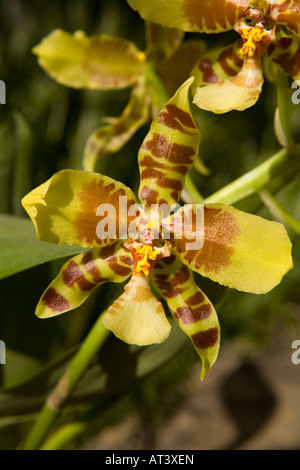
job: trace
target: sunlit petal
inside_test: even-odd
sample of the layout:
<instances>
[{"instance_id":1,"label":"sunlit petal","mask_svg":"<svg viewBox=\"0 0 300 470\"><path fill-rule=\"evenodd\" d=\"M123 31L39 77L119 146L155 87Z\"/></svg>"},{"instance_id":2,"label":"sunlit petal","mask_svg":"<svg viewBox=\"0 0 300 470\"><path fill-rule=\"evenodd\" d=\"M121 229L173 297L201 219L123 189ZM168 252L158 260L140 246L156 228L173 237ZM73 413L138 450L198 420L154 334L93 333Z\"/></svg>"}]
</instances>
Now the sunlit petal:
<instances>
[{"instance_id":1,"label":"sunlit petal","mask_svg":"<svg viewBox=\"0 0 300 470\"><path fill-rule=\"evenodd\" d=\"M223 285L243 291L261 294L267 292L276 286L293 266L291 254L291 242L283 225L277 222L269 221L257 216L243 212L232 207L221 204L209 204L204 206L204 221L198 222L196 218L197 210L197 205L187 205L174 215L174 231L177 235L174 248L180 255L183 262L193 270ZM203 243L202 249L192 245L198 241ZM183 224L185 231L179 232L178 230ZM186 212L189 217L183 218Z\"/></svg>"},{"instance_id":2,"label":"sunlit petal","mask_svg":"<svg viewBox=\"0 0 300 470\"><path fill-rule=\"evenodd\" d=\"M149 1L141 0L127 0L129 4L133 9L138 11L142 18L172 28L177 28L189 32L195 32L216 33L230 30L237 21L243 16L250 5L248 0L216 0L212 1L202 0L153 0Z\"/></svg>"},{"instance_id":3,"label":"sunlit petal","mask_svg":"<svg viewBox=\"0 0 300 470\"><path fill-rule=\"evenodd\" d=\"M142 273L133 275L130 281L125 287L124 292L112 305L108 310L103 319L103 324L119 338L129 344L135 344L140 346L164 342L169 335L171 326L167 319L163 308L161 304L154 295L151 289L149 277L145 277Z\"/></svg>"},{"instance_id":4,"label":"sunlit petal","mask_svg":"<svg viewBox=\"0 0 300 470\"><path fill-rule=\"evenodd\" d=\"M261 61L253 58L246 58L243 63L241 70L236 76L203 86L196 89L193 101L199 108L213 112L217 114L224 113L234 110L242 111L254 105L256 102L261 92L263 81L263 77Z\"/></svg>"},{"instance_id":5,"label":"sunlit petal","mask_svg":"<svg viewBox=\"0 0 300 470\"><path fill-rule=\"evenodd\" d=\"M220 48L201 54L191 72L191 75L194 76L195 80L192 86L193 93L198 87L209 84L214 84L226 79L235 77L240 72L243 65L243 61L239 54L239 52L242 46L241 38L233 44L225 47Z\"/></svg>"},{"instance_id":6,"label":"sunlit petal","mask_svg":"<svg viewBox=\"0 0 300 470\"><path fill-rule=\"evenodd\" d=\"M123 236L123 232L127 232L127 226L130 220L127 216L128 208L135 203L135 197L132 191L123 184L101 174L72 170L62 170L54 175L47 181L32 191L23 198L22 204L34 223L38 238L44 241L61 244L76 245L84 247L97 247Z\"/></svg>"}]
</instances>

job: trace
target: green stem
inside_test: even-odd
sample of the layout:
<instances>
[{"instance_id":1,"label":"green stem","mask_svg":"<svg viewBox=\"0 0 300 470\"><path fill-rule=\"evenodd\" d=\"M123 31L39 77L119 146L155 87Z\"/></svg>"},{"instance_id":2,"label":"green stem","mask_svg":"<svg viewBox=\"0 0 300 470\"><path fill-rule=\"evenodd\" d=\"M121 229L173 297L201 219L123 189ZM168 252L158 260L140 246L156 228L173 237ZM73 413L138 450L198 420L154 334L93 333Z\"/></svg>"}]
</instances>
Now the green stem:
<instances>
[{"instance_id":1,"label":"green stem","mask_svg":"<svg viewBox=\"0 0 300 470\"><path fill-rule=\"evenodd\" d=\"M199 192L192 180L189 174L187 174L185 182L185 186L184 191L186 191L187 195L186 196L184 192L183 191L182 198L187 203L191 201L194 203L199 204L203 203L204 199Z\"/></svg>"},{"instance_id":2,"label":"green stem","mask_svg":"<svg viewBox=\"0 0 300 470\"><path fill-rule=\"evenodd\" d=\"M50 436L48 440L41 446L40 450L60 450L65 449L67 445L75 439L82 435L85 430L87 429L89 424L85 422L76 422L74 423L69 423L63 426L52 436Z\"/></svg>"},{"instance_id":3,"label":"green stem","mask_svg":"<svg viewBox=\"0 0 300 470\"><path fill-rule=\"evenodd\" d=\"M293 152L295 145L291 132L289 122L289 117L290 113L288 108L289 102L289 97L287 91L289 87L289 82L288 76L279 69L276 76L277 92L277 96L278 114L279 115L275 114L275 131L277 131L278 140L279 140L281 144L287 148L289 152Z\"/></svg>"},{"instance_id":4,"label":"green stem","mask_svg":"<svg viewBox=\"0 0 300 470\"><path fill-rule=\"evenodd\" d=\"M95 404L89 409L82 414L71 423L67 423L63 425L46 439L42 446L41 445L40 450L59 450L66 449L66 447L74 442L74 440L78 438L88 431L94 421L98 420L99 414L106 410L106 412L113 403L114 403L114 399L110 397L105 397Z\"/></svg>"},{"instance_id":5,"label":"green stem","mask_svg":"<svg viewBox=\"0 0 300 470\"><path fill-rule=\"evenodd\" d=\"M288 211L283 208L268 190L262 190L259 194L262 201L269 210L272 215L280 222L289 226L295 233L300 234L300 222L295 219Z\"/></svg>"},{"instance_id":6,"label":"green stem","mask_svg":"<svg viewBox=\"0 0 300 470\"><path fill-rule=\"evenodd\" d=\"M194 167L197 172L201 175L206 176L210 175L210 169L208 169L204 163L198 155L194 163Z\"/></svg>"},{"instance_id":7,"label":"green stem","mask_svg":"<svg viewBox=\"0 0 300 470\"><path fill-rule=\"evenodd\" d=\"M109 332L103 325L102 321L103 313L97 321L82 344L75 356L70 365L48 397L39 415L37 420L34 424L21 448L23 450L34 450L39 448L50 428L60 413L66 401L70 396L76 386L86 371L88 367L105 340Z\"/></svg>"},{"instance_id":8,"label":"green stem","mask_svg":"<svg viewBox=\"0 0 300 470\"><path fill-rule=\"evenodd\" d=\"M292 159L287 149L283 149L255 168L216 192L211 195L204 200L205 203L215 203L234 204L258 192L267 185L275 178L280 176L284 171L293 167L293 171L294 175L300 168L300 162ZM300 148L298 145L297 149L299 152Z\"/></svg>"},{"instance_id":9,"label":"green stem","mask_svg":"<svg viewBox=\"0 0 300 470\"><path fill-rule=\"evenodd\" d=\"M169 99L170 97L165 86L160 78L157 74L155 70L155 65L148 61L146 65L145 72L145 79L146 83L149 87L150 92L151 96L152 107L155 105L158 113L164 105Z\"/></svg>"}]
</instances>

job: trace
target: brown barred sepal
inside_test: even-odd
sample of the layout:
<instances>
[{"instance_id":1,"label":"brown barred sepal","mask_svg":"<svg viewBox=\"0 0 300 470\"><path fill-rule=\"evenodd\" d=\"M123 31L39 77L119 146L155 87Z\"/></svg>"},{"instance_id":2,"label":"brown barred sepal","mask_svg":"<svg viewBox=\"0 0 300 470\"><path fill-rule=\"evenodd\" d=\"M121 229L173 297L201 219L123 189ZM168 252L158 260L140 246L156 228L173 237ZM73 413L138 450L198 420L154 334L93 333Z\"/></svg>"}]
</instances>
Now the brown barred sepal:
<instances>
[{"instance_id":1,"label":"brown barred sepal","mask_svg":"<svg viewBox=\"0 0 300 470\"><path fill-rule=\"evenodd\" d=\"M158 262L153 271L151 280L156 291L165 299L172 314L179 327L189 336L194 346L202 361L201 380L205 377L216 360L218 354L220 339L220 328L216 312L212 304L206 296L195 283L191 270L184 265L179 258L173 255Z\"/></svg>"},{"instance_id":2,"label":"brown barred sepal","mask_svg":"<svg viewBox=\"0 0 300 470\"><path fill-rule=\"evenodd\" d=\"M200 142L200 133L195 123L191 113L189 102L189 90L194 78L190 78L184 83L162 109L158 116L152 123L149 131L139 151L138 158L141 180L139 194L141 201L149 207L153 204L168 204L170 207L178 202L181 193L184 187L185 177L192 166L197 155Z\"/></svg>"},{"instance_id":3,"label":"brown barred sepal","mask_svg":"<svg viewBox=\"0 0 300 470\"><path fill-rule=\"evenodd\" d=\"M285 73L289 75L295 80L300 80L300 40L298 36L292 35L287 35L282 31L280 31L280 36L268 46L266 57L274 61Z\"/></svg>"},{"instance_id":4,"label":"brown barred sepal","mask_svg":"<svg viewBox=\"0 0 300 470\"><path fill-rule=\"evenodd\" d=\"M78 255L72 258L65 263L57 277L46 290L42 296L36 308L36 315L41 318L48 318L61 314L79 307L96 287L106 282L122 282L132 274L133 264L132 257L129 251L120 246L120 242L115 242L112 245L98 249L94 249Z\"/></svg>"}]
</instances>

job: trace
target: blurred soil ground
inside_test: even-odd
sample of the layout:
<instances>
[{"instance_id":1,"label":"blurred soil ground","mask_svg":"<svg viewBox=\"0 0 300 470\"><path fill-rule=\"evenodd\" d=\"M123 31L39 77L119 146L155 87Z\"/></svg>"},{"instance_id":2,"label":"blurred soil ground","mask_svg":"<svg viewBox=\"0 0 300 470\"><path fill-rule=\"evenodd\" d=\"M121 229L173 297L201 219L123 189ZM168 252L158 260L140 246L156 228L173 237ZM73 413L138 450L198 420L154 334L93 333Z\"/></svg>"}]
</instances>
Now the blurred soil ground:
<instances>
[{"instance_id":1,"label":"blurred soil ground","mask_svg":"<svg viewBox=\"0 0 300 470\"><path fill-rule=\"evenodd\" d=\"M300 450L300 365L294 365L291 358L294 351L291 347L293 340L300 339L300 331L292 338L281 331L268 347L256 354L250 353L245 346L238 343L229 343L221 346L219 358L210 373L202 383L199 379L200 373L200 365L194 366L187 380L180 385L180 401L170 416L158 426L149 444L149 437L141 425L138 415L131 415L119 424L107 428L83 446L82 449L107 450L140 450L144 449L157 450L218 450L229 449L252 450Z\"/></svg>"}]
</instances>

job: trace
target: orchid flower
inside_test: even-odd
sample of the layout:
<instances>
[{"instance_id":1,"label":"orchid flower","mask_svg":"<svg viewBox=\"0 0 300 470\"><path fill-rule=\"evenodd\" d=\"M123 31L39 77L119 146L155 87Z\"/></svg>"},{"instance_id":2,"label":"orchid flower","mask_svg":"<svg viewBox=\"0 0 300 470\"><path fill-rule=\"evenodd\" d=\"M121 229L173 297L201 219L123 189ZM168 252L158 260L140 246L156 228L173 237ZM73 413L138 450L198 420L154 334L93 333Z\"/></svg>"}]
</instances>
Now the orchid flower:
<instances>
[{"instance_id":1,"label":"orchid flower","mask_svg":"<svg viewBox=\"0 0 300 470\"><path fill-rule=\"evenodd\" d=\"M183 34L178 30L166 28L147 22L146 29L146 37L147 47L145 51L139 50L132 41L101 34L88 37L83 31L76 31L73 35L57 28L39 43L32 51L37 55L40 66L55 80L62 85L77 89L104 90L117 90L127 88L131 89L130 97L127 105L120 116L116 118L104 118L107 124L95 130L88 139L84 149L83 168L89 171L94 171L98 159L108 154L116 152L125 145L137 130L151 118L155 118L165 102L187 78L198 56L204 49L203 41L191 41L182 43Z\"/></svg>"},{"instance_id":2,"label":"orchid flower","mask_svg":"<svg viewBox=\"0 0 300 470\"><path fill-rule=\"evenodd\" d=\"M171 327L158 296L164 299L177 324L190 338L202 361L201 380L205 376L217 358L220 340L220 328L217 315L213 305L194 280L193 271L224 285L243 291L261 294L270 291L293 266L291 254L291 242L283 225L239 210L225 204L188 204L177 208L187 174L196 158L200 141L200 133L194 122L189 103L189 91L194 78L190 78L181 86L152 123L139 151L138 160L140 173L139 204L131 189L120 182L99 174L68 169L60 171L24 197L21 203L33 221L39 239L53 243L79 245L88 249L65 263L57 277L45 291L37 306L36 315L41 318L49 318L76 308L83 303L96 287L106 282L122 282L129 278L123 293L108 309L103 319L104 325L122 340L130 344L145 345L162 342L167 339ZM157 209L164 208L163 217L156 217Z\"/></svg>"},{"instance_id":3,"label":"orchid flower","mask_svg":"<svg viewBox=\"0 0 300 470\"><path fill-rule=\"evenodd\" d=\"M216 0L212 1L200 0L154 0L150 2L142 0L128 0L129 5L140 13L144 19L187 32L214 33L220 33L234 29L241 36L234 44L213 50L199 58L191 73L195 78L193 89L193 101L199 108L218 113L223 113L233 110L244 110L254 105L260 95L263 83L262 60L263 56L279 66L279 68L295 80L300 79L300 0Z\"/></svg>"}]
</instances>

